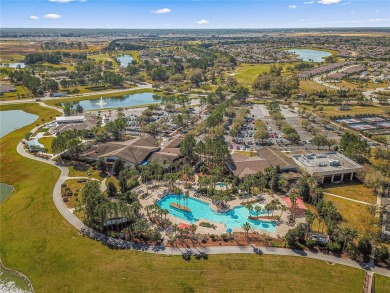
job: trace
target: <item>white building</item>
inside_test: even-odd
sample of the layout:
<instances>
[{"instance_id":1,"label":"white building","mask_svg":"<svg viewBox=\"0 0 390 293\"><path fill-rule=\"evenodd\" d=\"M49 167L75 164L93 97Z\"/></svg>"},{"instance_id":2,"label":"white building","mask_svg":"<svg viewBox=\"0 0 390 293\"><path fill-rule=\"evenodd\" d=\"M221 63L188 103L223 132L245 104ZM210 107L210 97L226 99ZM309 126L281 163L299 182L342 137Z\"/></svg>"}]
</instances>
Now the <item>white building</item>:
<instances>
[{"instance_id":1,"label":"white building","mask_svg":"<svg viewBox=\"0 0 390 293\"><path fill-rule=\"evenodd\" d=\"M324 152L315 154L293 155L292 158L300 168L305 172L312 176L319 178L319 181L323 183L329 183L346 181L353 180L354 176L360 171L361 171L363 167L352 160L348 158L342 154L337 152Z\"/></svg>"}]
</instances>

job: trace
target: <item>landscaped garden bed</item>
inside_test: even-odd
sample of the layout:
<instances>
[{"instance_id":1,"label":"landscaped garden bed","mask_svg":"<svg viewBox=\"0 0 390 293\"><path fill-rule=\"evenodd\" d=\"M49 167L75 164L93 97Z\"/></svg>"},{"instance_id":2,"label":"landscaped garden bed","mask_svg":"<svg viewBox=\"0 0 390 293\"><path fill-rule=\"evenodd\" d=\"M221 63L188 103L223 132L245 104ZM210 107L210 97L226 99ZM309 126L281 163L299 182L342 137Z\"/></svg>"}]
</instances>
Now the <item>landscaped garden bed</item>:
<instances>
[{"instance_id":1,"label":"landscaped garden bed","mask_svg":"<svg viewBox=\"0 0 390 293\"><path fill-rule=\"evenodd\" d=\"M273 216L263 216L265 215L259 216L250 216L252 215L248 216L248 219L253 220L261 220L265 221L267 220L272 221L276 221L277 219L277 217Z\"/></svg>"},{"instance_id":2,"label":"landscaped garden bed","mask_svg":"<svg viewBox=\"0 0 390 293\"><path fill-rule=\"evenodd\" d=\"M174 203L170 203L170 206L174 208L179 209L186 212L190 212L191 210L190 208Z\"/></svg>"}]
</instances>

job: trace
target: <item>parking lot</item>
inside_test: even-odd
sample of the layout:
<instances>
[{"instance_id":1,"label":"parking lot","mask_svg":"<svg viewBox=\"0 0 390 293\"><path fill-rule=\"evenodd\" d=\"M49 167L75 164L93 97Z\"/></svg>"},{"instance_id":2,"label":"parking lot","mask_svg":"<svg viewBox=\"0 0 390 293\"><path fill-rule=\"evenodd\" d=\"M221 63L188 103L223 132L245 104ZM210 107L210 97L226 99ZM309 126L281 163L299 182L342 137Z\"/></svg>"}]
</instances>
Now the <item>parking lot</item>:
<instances>
[{"instance_id":1,"label":"parking lot","mask_svg":"<svg viewBox=\"0 0 390 293\"><path fill-rule=\"evenodd\" d=\"M225 135L225 140L228 142L229 150L240 150L255 149L264 146L270 146L272 145L278 147L282 150L293 150L303 148L307 150L314 149L318 147L310 145L313 135L303 128L301 125L302 120L296 112L291 110L286 107L282 107L281 110L282 115L286 118L286 122L296 129L301 139L302 143L299 145L294 145L283 137L283 133L277 128L265 105L259 104L252 104L250 110L250 114L248 114L241 130L240 134L233 138L229 134ZM254 140L255 130L255 126L254 124L256 120L260 120L265 121L270 137L262 142ZM333 132L332 129L321 128L328 138L332 138L339 142L340 136ZM225 128L228 133L230 130L231 124Z\"/></svg>"}]
</instances>

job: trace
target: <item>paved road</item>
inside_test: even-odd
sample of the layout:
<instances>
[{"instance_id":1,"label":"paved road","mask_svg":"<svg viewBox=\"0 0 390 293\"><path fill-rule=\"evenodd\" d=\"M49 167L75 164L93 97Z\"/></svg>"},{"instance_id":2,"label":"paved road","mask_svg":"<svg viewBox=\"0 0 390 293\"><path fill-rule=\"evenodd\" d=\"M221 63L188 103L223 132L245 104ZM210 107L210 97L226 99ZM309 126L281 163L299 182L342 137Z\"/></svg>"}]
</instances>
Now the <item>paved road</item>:
<instances>
[{"instance_id":1,"label":"paved road","mask_svg":"<svg viewBox=\"0 0 390 293\"><path fill-rule=\"evenodd\" d=\"M136 87L128 89L123 89L113 90L94 92L89 93L79 94L68 95L64 97L47 97L41 98L43 102L45 101L52 100L65 99L70 98L81 97L79 98L97 95L101 95L108 94L126 92L138 90L143 89L148 89L152 88L152 84L146 84L144 85L139 85ZM23 99L4 101L0 101L0 105L13 104L21 104L26 103L37 102L35 98L33 99Z\"/></svg>"}]
</instances>

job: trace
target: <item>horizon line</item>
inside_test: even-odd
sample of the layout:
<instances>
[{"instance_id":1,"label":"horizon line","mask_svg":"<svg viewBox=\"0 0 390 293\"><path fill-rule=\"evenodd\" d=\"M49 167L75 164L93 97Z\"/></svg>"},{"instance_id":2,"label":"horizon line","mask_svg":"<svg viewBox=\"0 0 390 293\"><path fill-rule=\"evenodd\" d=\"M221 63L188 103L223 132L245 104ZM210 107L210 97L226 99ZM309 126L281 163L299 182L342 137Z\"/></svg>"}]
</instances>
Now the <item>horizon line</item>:
<instances>
[{"instance_id":1,"label":"horizon line","mask_svg":"<svg viewBox=\"0 0 390 293\"><path fill-rule=\"evenodd\" d=\"M325 26L323 27L272 27L268 28L264 27L262 28L249 27L245 28L228 28L230 27L222 28L208 28L204 27L192 28L182 28L178 27L166 28L131 28L109 27L110 28L104 27L85 28L81 27L60 27L62 28L56 27L4 27L0 28L0 32L4 29L88 29L97 29L112 30L116 29L131 30L168 30L172 29L183 30L225 30L229 29L230 30L257 30L262 29L266 30L273 29L363 29L361 28L370 29L389 29L390 31L390 26L379 26L375 27L365 26L347 27L339 26Z\"/></svg>"}]
</instances>

